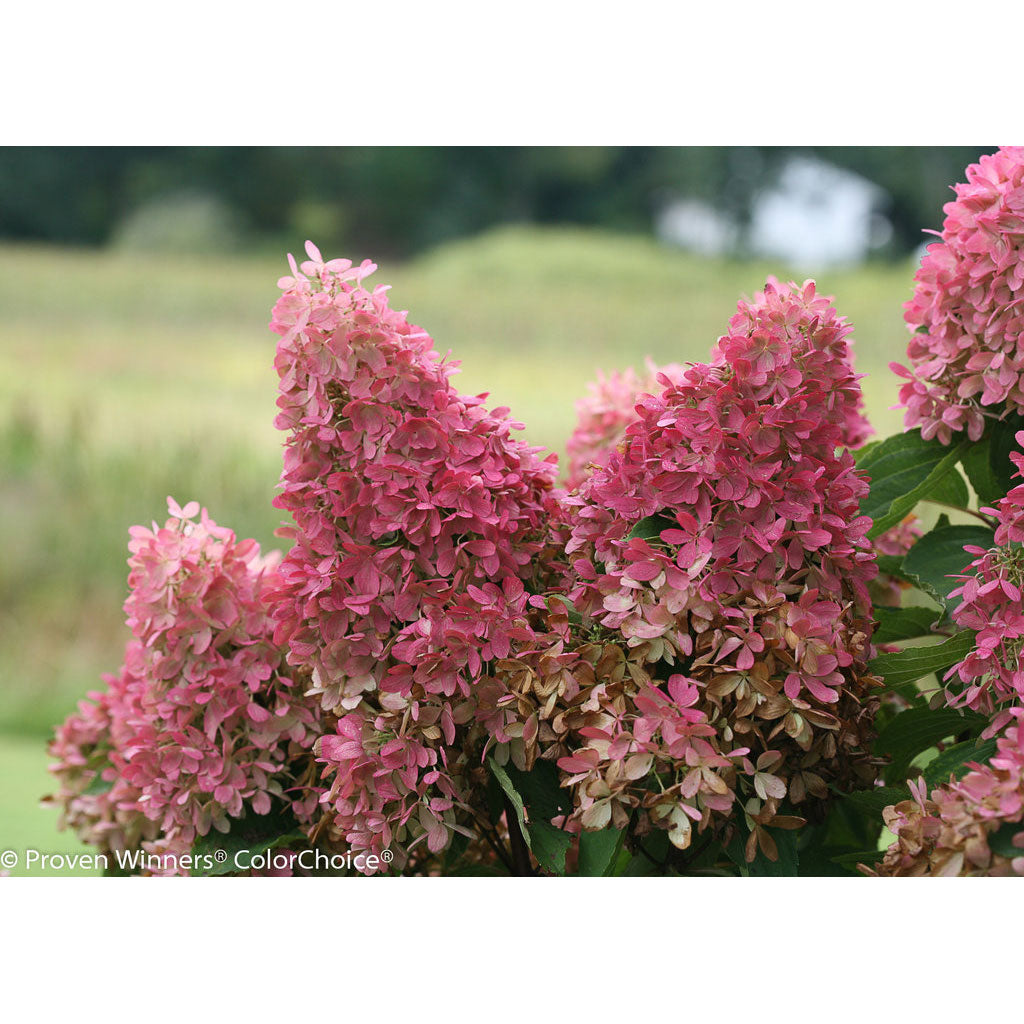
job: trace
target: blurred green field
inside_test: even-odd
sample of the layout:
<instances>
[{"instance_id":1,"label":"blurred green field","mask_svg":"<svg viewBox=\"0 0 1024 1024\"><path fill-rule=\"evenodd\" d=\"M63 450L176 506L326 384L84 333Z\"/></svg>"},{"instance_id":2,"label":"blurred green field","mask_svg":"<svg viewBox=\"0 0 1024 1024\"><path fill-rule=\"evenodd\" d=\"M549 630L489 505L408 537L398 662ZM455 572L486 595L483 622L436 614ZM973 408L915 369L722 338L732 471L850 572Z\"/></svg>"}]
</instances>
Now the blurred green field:
<instances>
[{"instance_id":1,"label":"blurred green field","mask_svg":"<svg viewBox=\"0 0 1024 1024\"><path fill-rule=\"evenodd\" d=\"M280 514L269 505L279 476L280 439L272 425L275 409L274 338L266 326L286 260L137 256L82 250L0 246L0 515L5 534L0 586L0 848L20 845L55 851L75 848L74 839L54 833L55 812L35 806L47 786L41 752L54 725L119 662L125 636L122 614L128 527L166 515L165 495L201 501L216 520L272 548ZM463 363L458 385L466 392L490 391L492 405L510 405L530 441L560 451L574 423L574 403L598 370L640 366L647 354L658 362L704 360L743 295L759 290L768 274L790 278L786 267L709 260L662 248L652 241L592 231L509 228L450 245L407 265L383 265L374 280L393 283L391 300ZM902 304L910 295L914 269L909 263L822 274L817 284L853 323L869 416L882 436L900 428L896 379L885 367L905 350Z\"/></svg>"}]
</instances>

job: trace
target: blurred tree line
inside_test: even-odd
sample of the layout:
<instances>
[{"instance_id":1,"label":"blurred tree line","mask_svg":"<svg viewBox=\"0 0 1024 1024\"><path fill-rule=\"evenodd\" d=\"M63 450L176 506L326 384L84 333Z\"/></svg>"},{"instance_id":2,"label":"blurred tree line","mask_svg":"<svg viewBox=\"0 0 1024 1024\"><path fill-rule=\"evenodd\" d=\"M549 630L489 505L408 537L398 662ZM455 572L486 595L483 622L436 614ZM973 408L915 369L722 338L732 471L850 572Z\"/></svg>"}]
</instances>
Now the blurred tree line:
<instances>
[{"instance_id":1,"label":"blurred tree line","mask_svg":"<svg viewBox=\"0 0 1024 1024\"><path fill-rule=\"evenodd\" d=\"M0 238L99 246L121 238L141 211L151 211L150 220L135 223L136 234L153 235L161 223L182 223L189 196L194 217L217 230L223 243L269 245L311 236L331 250L399 258L503 222L567 223L648 232L658 206L672 197L702 199L744 224L758 192L771 184L785 160L794 153L808 154L857 173L883 187L889 198L885 213L894 228L889 254L903 256L922 242L924 227L939 228L950 183L962 180L964 166L995 147L361 147L338 148L252 147L211 148L29 147L0 149Z\"/></svg>"}]
</instances>

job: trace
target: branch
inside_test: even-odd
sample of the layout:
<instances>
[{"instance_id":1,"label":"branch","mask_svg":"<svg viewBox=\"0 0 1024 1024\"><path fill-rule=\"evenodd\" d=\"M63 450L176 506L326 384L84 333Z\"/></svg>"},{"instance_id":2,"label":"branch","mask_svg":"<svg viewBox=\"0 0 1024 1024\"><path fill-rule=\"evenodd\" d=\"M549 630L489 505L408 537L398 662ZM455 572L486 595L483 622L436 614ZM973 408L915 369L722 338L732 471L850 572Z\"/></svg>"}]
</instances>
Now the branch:
<instances>
[{"instance_id":1,"label":"branch","mask_svg":"<svg viewBox=\"0 0 1024 1024\"><path fill-rule=\"evenodd\" d=\"M996 525L992 518L978 511L949 503L925 497L924 502L956 511L972 516L980 520L987 526L991 528Z\"/></svg>"}]
</instances>

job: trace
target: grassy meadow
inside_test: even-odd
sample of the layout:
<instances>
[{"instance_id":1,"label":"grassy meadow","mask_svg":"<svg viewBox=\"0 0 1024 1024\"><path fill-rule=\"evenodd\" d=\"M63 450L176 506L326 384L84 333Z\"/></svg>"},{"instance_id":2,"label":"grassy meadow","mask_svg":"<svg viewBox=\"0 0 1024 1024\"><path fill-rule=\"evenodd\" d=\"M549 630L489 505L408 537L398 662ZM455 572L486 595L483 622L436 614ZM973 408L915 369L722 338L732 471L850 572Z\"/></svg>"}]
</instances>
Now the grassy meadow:
<instances>
[{"instance_id":1,"label":"grassy meadow","mask_svg":"<svg viewBox=\"0 0 1024 1024\"><path fill-rule=\"evenodd\" d=\"M281 439L272 426L275 408L274 336L266 329L278 279L288 269L283 257L185 258L0 245L0 518L5 534L0 566L0 849L74 850L75 838L55 832L55 811L37 806L47 788L45 744L54 725L119 662L127 630L123 627L128 527L166 517L166 495L200 501L217 521L272 548L280 514L270 505L279 473ZM793 276L786 267L709 260L665 249L652 241L589 231L509 228L445 247L406 265L383 265L372 280L392 283L391 300L463 363L457 383L466 392L490 391L492 404L510 406L530 441L560 451L574 423L574 403L597 371L642 365L645 355L660 363L704 360L734 311L737 298L761 288L767 275ZM900 428L896 379L885 367L905 351L902 303L910 296L914 267L909 263L821 274L817 284L853 323L869 416L882 436Z\"/></svg>"}]
</instances>

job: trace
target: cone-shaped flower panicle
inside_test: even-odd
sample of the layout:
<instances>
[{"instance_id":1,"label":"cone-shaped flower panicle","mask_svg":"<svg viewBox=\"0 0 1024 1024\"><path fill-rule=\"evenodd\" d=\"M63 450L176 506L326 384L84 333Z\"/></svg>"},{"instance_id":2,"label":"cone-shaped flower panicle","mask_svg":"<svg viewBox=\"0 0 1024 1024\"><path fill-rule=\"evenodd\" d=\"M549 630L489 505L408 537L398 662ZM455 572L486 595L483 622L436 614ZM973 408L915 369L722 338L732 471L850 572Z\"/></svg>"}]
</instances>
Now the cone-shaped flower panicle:
<instances>
[{"instance_id":1,"label":"cone-shaped flower panicle","mask_svg":"<svg viewBox=\"0 0 1024 1024\"><path fill-rule=\"evenodd\" d=\"M649 357L646 361L646 375L642 377L631 368L606 374L599 373L596 381L588 385L589 394L576 402L577 424L566 445L567 458L566 485L570 489L578 488L593 469L605 466L611 454L622 441L627 427L638 418L636 407L641 395L647 393L658 395L667 385L679 383L685 374L685 368L677 363L659 367ZM858 388L855 396L848 401L840 444L850 448L857 448L874 432L864 413L863 396ZM852 368L852 338L847 336L847 360ZM832 303L831 297L817 300L823 309Z\"/></svg>"},{"instance_id":2,"label":"cone-shaped flower panicle","mask_svg":"<svg viewBox=\"0 0 1024 1024\"><path fill-rule=\"evenodd\" d=\"M232 531L218 526L194 501L183 509L169 498L170 517L164 526L131 528L129 596L124 607L132 634L121 672L62 726L51 749L62 788L56 799L63 807L66 820L86 839L106 849L132 849L142 840L155 842L160 850L186 852L197 837L215 829L228 832L231 819L290 807L299 820L310 821L317 793L297 787L297 765L312 767L312 745L319 731L319 710L284 671L283 652L273 645L268 596L276 586L277 555L264 559L255 540L237 541Z\"/></svg>"},{"instance_id":3,"label":"cone-shaped flower panicle","mask_svg":"<svg viewBox=\"0 0 1024 1024\"><path fill-rule=\"evenodd\" d=\"M325 263L310 243L307 261L280 282L284 292L274 309L271 328L280 335L275 362L280 379L278 427L287 432L281 494L274 503L291 513L295 525L282 531L296 542L281 566L282 586L276 600L277 640L288 647L290 664L310 675L310 689L339 720L318 747L331 787L323 798L332 836L349 849L379 852L396 842L396 855L422 842L433 853L445 847L457 825L457 804L466 790L477 686L488 664L531 635L524 616L531 591L540 589L556 460L513 438L507 409L486 410L483 396L461 396L449 380L455 366L439 357L429 336L388 305L385 286L369 291L361 283L374 265L335 260Z\"/></svg>"},{"instance_id":4,"label":"cone-shaped flower panicle","mask_svg":"<svg viewBox=\"0 0 1024 1024\"><path fill-rule=\"evenodd\" d=\"M957 198L944 206L946 216L939 242L930 245L915 278L915 293L905 307L905 320L914 333L908 346L909 368L893 362L892 369L906 380L900 391L907 428L920 426L924 438L938 437L943 444L965 431L972 441L980 439L986 418L1024 413L1024 147L1006 147L966 168L967 183L954 186Z\"/></svg>"},{"instance_id":5,"label":"cone-shaped flower panicle","mask_svg":"<svg viewBox=\"0 0 1024 1024\"><path fill-rule=\"evenodd\" d=\"M886 808L883 815L886 826L896 837L877 870L865 872L885 876L1024 876L1024 725L1024 709L1014 708L1008 717L1011 724L997 741L997 750L988 765L973 764L967 775L933 789L929 799L923 779L910 785L913 798Z\"/></svg>"},{"instance_id":6,"label":"cone-shaped flower panicle","mask_svg":"<svg viewBox=\"0 0 1024 1024\"><path fill-rule=\"evenodd\" d=\"M981 509L996 518L995 545L990 550L968 545L964 550L974 557L965 570L962 584L950 593L950 598L960 597L960 603L951 614L959 627L976 631L975 646L963 660L952 666L945 676L947 702L954 707L967 707L993 716L985 735L994 735L1009 719L1009 709L1024 705L1024 550L1020 543L1024 538L1024 483L1015 487L992 508ZM1014 452L1010 456L1017 468L1016 477L1024 476L1024 455ZM1024 430L1016 434L1016 442L1024 447Z\"/></svg>"},{"instance_id":7,"label":"cone-shaped flower panicle","mask_svg":"<svg viewBox=\"0 0 1024 1024\"><path fill-rule=\"evenodd\" d=\"M846 324L809 281L802 287L772 283L751 302L742 302L708 364L693 366L655 395L642 395L621 444L566 502L573 524L567 552L571 565L567 593L570 609L554 610L548 648L498 666L542 757L556 759L576 797L576 813L584 828L625 824L636 811L685 848L693 829L728 813L739 795L755 846L772 842L762 826L796 822L775 813L782 798L826 797L828 781L871 776L864 744L875 704L867 671L872 623L867 587L878 570L858 505L867 488L844 445L860 409L860 389L850 361Z\"/></svg>"}]
</instances>

